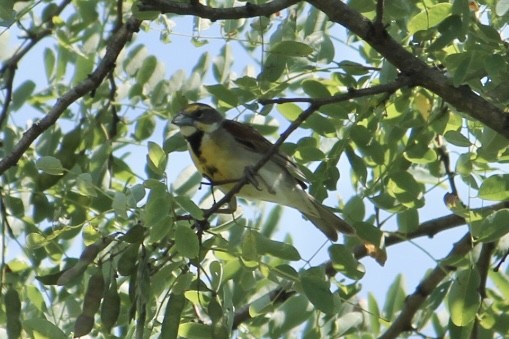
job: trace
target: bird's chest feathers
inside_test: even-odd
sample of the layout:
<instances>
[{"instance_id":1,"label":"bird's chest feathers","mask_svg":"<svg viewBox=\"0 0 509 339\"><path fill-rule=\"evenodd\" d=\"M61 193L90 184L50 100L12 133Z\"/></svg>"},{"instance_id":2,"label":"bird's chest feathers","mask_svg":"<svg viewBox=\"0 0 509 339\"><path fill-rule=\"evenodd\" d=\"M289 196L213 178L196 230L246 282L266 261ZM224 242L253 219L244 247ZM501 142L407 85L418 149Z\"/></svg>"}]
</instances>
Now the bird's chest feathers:
<instances>
[{"instance_id":1,"label":"bird's chest feathers","mask_svg":"<svg viewBox=\"0 0 509 339\"><path fill-rule=\"evenodd\" d=\"M230 148L226 139L216 136L212 137L208 134L203 134L198 148L190 144L192 159L193 161L200 172L214 181L236 180L241 178L244 172L244 168L249 164L240 162L238 156L235 156L235 151Z\"/></svg>"}]
</instances>

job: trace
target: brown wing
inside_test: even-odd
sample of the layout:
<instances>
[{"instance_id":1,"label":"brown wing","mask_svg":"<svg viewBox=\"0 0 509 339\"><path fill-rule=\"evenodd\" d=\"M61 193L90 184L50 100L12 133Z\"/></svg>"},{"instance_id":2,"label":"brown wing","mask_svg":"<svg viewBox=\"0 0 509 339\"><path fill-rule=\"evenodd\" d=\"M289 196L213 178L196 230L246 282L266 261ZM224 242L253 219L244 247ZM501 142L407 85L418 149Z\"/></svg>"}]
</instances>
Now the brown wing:
<instances>
[{"instance_id":1,"label":"brown wing","mask_svg":"<svg viewBox=\"0 0 509 339\"><path fill-rule=\"evenodd\" d=\"M254 128L248 125L231 120L225 119L222 124L224 128L232 134L236 141L237 141L243 145L251 151L261 154L266 154L273 145L273 144L264 137ZM307 187L306 182L307 180L304 174L288 156L278 150L272 157L272 161L288 171L298 182L304 189Z\"/></svg>"}]
</instances>

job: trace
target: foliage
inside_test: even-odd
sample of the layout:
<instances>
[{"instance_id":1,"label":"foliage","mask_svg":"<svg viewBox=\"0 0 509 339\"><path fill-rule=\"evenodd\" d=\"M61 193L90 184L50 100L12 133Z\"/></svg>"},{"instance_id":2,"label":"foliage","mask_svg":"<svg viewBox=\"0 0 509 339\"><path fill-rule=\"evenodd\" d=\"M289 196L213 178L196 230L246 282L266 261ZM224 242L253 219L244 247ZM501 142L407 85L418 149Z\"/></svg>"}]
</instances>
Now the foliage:
<instances>
[{"instance_id":1,"label":"foliage","mask_svg":"<svg viewBox=\"0 0 509 339\"><path fill-rule=\"evenodd\" d=\"M509 102L509 71L506 22L509 18L507 1L461 1L351 0L346 3L327 0L234 2L108 1L31 1L4 1L0 5L1 110L0 205L2 232L2 261L0 322L9 338L28 337L108 336L123 337L289 337L297 333L304 337L392 338L415 334L439 337L502 337L508 334L509 277L502 263L507 251L509 179L506 163L509 155L508 126L504 109ZM333 203L356 229L360 239L345 239L344 244L327 244L324 263L312 265L286 234L284 241L275 241L277 228L289 233L279 205L267 213L224 215L206 211L215 201L207 187L198 194L202 179L193 168L179 166L177 153L185 150L184 141L169 121L187 102L207 101L232 118L249 123L273 140L288 125L281 148L291 155L310 179L310 192L321 201L338 188L339 164L349 164L340 174L352 183L352 194L338 190L346 203ZM414 293L406 295L403 274L394 277L383 301L362 290L365 267L358 260L369 254L383 264L386 247L409 242L422 235L432 236L461 225L466 233L431 272L425 272ZM443 204L430 197L442 194L449 212L431 217L422 211ZM193 21L193 31L184 43L176 41L179 26ZM173 69L170 56L185 53L186 70ZM215 53L204 51L207 45L219 47ZM180 17L185 14L194 15L188 22ZM219 43L205 32L220 36ZM32 66L41 62L42 73ZM151 54L152 47L165 52Z\"/></svg>"}]
</instances>

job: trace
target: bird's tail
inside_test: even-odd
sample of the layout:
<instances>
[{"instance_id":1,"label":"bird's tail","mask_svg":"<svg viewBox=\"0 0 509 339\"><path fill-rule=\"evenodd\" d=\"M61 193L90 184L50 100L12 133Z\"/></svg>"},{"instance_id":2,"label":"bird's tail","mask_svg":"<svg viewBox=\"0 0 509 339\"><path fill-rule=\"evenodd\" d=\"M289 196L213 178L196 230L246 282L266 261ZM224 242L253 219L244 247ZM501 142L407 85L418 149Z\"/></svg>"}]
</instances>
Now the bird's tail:
<instances>
[{"instance_id":1,"label":"bird's tail","mask_svg":"<svg viewBox=\"0 0 509 339\"><path fill-rule=\"evenodd\" d=\"M347 235L351 235L355 234L355 229L344 220L336 215L328 208L317 201L311 197L314 209L317 213L303 213L306 218L307 218L321 231L332 241L337 241L338 237L337 233L340 232Z\"/></svg>"}]
</instances>

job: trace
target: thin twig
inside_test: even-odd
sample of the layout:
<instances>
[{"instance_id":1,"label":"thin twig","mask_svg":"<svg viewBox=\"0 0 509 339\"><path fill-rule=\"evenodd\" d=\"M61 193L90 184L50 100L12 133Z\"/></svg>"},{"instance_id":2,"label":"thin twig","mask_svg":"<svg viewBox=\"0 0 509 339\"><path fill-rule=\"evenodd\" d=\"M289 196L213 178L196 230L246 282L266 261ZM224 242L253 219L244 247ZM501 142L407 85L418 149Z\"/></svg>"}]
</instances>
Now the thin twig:
<instances>
[{"instance_id":1,"label":"thin twig","mask_svg":"<svg viewBox=\"0 0 509 339\"><path fill-rule=\"evenodd\" d=\"M374 25L376 29L383 29L384 13L384 0L377 0L376 13L375 19L374 21Z\"/></svg>"},{"instance_id":2,"label":"thin twig","mask_svg":"<svg viewBox=\"0 0 509 339\"><path fill-rule=\"evenodd\" d=\"M368 88L356 89L349 88L347 93L341 93L330 97L318 98L287 98L265 99L260 100L260 103L264 105L271 104L296 103L307 103L315 105L319 107L329 104L337 103L361 97L380 94L391 94L400 89L405 87L409 87L413 86L413 80L409 77L401 75L399 77L390 83L373 86Z\"/></svg>"}]
</instances>

